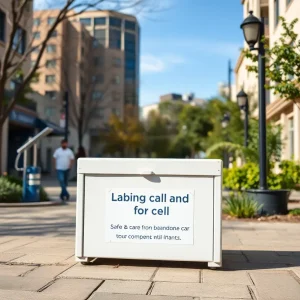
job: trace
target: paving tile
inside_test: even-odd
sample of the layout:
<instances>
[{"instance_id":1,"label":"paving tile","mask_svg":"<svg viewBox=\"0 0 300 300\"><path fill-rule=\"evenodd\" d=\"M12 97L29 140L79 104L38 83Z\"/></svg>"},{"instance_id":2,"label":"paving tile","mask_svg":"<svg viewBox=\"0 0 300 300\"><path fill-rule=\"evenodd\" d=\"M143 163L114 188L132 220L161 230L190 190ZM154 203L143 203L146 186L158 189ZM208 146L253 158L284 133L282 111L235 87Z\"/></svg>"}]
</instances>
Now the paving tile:
<instances>
[{"instance_id":1,"label":"paving tile","mask_svg":"<svg viewBox=\"0 0 300 300\"><path fill-rule=\"evenodd\" d=\"M270 273L250 272L250 275L254 281L257 292L259 299L290 300L300 300L300 284L287 272L286 272L274 273L276 272Z\"/></svg>"},{"instance_id":2,"label":"paving tile","mask_svg":"<svg viewBox=\"0 0 300 300\"><path fill-rule=\"evenodd\" d=\"M101 280L76 279L60 279L56 281L42 292L42 294L55 296L57 297L61 295L63 295L66 299L79 300L87 299L89 295L91 295L97 287L101 284Z\"/></svg>"},{"instance_id":3,"label":"paving tile","mask_svg":"<svg viewBox=\"0 0 300 300\"><path fill-rule=\"evenodd\" d=\"M109 265L93 265L87 266L79 265L75 265L59 276L59 277L70 278L82 278L103 279L136 280L144 280L148 281L151 277L156 269L155 267L145 267L125 266L121 266L117 268L113 266Z\"/></svg>"},{"instance_id":4,"label":"paving tile","mask_svg":"<svg viewBox=\"0 0 300 300\"><path fill-rule=\"evenodd\" d=\"M0 290L0 299L3 300L67 300L64 296L60 295L61 296L55 296L43 295L42 293L25 291L20 291L4 290Z\"/></svg>"},{"instance_id":5,"label":"paving tile","mask_svg":"<svg viewBox=\"0 0 300 300\"><path fill-rule=\"evenodd\" d=\"M13 263L18 263L37 264L55 264L60 263L67 259L70 256L62 256L52 255L34 254L29 254L18 258L11 261Z\"/></svg>"},{"instance_id":6,"label":"paving tile","mask_svg":"<svg viewBox=\"0 0 300 300\"><path fill-rule=\"evenodd\" d=\"M251 285L253 284L247 273L247 271L235 271L207 270L203 270L202 273L202 282L204 283L219 284L228 284L247 285Z\"/></svg>"},{"instance_id":7,"label":"paving tile","mask_svg":"<svg viewBox=\"0 0 300 300\"><path fill-rule=\"evenodd\" d=\"M0 263L5 263L17 258L22 257L20 256L24 256L24 254L20 253L0 253Z\"/></svg>"},{"instance_id":8,"label":"paving tile","mask_svg":"<svg viewBox=\"0 0 300 300\"><path fill-rule=\"evenodd\" d=\"M194 269L174 268L159 268L154 278L153 277L153 281L157 281L178 282L192 282L199 283L200 281L200 270L198 269Z\"/></svg>"},{"instance_id":9,"label":"paving tile","mask_svg":"<svg viewBox=\"0 0 300 300\"><path fill-rule=\"evenodd\" d=\"M135 295L123 294L110 294L100 293L96 293L88 300L201 300L197 297L184 297L156 296Z\"/></svg>"},{"instance_id":10,"label":"paving tile","mask_svg":"<svg viewBox=\"0 0 300 300\"><path fill-rule=\"evenodd\" d=\"M0 289L7 290L17 290L32 291L36 291L40 289L53 279L51 278L35 278L34 280L31 278L22 277L4 276L0 276Z\"/></svg>"},{"instance_id":11,"label":"paving tile","mask_svg":"<svg viewBox=\"0 0 300 300\"><path fill-rule=\"evenodd\" d=\"M43 266L36 268L27 274L26 273L26 277L42 277L53 278L57 276L68 268L70 267L68 266Z\"/></svg>"},{"instance_id":12,"label":"paving tile","mask_svg":"<svg viewBox=\"0 0 300 300\"><path fill-rule=\"evenodd\" d=\"M0 265L0 276L18 276L27 272L33 269L35 267L31 266L13 265Z\"/></svg>"},{"instance_id":13,"label":"paving tile","mask_svg":"<svg viewBox=\"0 0 300 300\"><path fill-rule=\"evenodd\" d=\"M3 243L4 244L0 244L0 252L3 252L12 249L28 244L32 243L37 239L34 237L21 237L23 238L19 238Z\"/></svg>"},{"instance_id":14,"label":"paving tile","mask_svg":"<svg viewBox=\"0 0 300 300\"><path fill-rule=\"evenodd\" d=\"M222 297L236 299L242 298L243 299L251 299L251 296L247 287L242 285L226 285L203 283L186 283L156 282L152 291L150 295L171 296L176 296L205 297L209 297L214 298Z\"/></svg>"},{"instance_id":15,"label":"paving tile","mask_svg":"<svg viewBox=\"0 0 300 300\"><path fill-rule=\"evenodd\" d=\"M53 255L61 256L65 256L69 257L74 254L75 251L74 248L62 248L60 247L56 248L52 248L42 247L44 248L38 247L20 247L12 249L11 249L5 252L14 253L33 254Z\"/></svg>"},{"instance_id":16,"label":"paving tile","mask_svg":"<svg viewBox=\"0 0 300 300\"><path fill-rule=\"evenodd\" d=\"M142 281L134 281L110 280L106 280L100 287L96 292L104 293L108 293L129 294L133 294L146 295L146 294L150 287L151 283L152 282Z\"/></svg>"},{"instance_id":17,"label":"paving tile","mask_svg":"<svg viewBox=\"0 0 300 300\"><path fill-rule=\"evenodd\" d=\"M300 267L296 267L292 268L292 270L299 278L300 280Z\"/></svg>"}]
</instances>

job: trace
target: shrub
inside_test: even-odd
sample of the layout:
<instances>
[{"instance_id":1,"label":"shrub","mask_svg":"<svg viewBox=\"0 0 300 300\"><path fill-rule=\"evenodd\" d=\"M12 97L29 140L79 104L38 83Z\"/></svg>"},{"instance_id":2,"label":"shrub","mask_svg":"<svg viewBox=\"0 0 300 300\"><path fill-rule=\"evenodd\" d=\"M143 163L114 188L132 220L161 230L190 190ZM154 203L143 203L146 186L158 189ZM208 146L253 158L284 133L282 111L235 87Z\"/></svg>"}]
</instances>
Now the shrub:
<instances>
[{"instance_id":1,"label":"shrub","mask_svg":"<svg viewBox=\"0 0 300 300\"><path fill-rule=\"evenodd\" d=\"M18 199L17 201L11 201L14 202L19 202L22 196L22 189L23 181L21 178L13 176L7 175L9 176L0 177L0 179L4 179L6 183L7 182L13 185L14 186L16 186L21 189L21 195ZM42 202L49 201L49 199L48 195L42 186L40 189L40 201ZM6 201L2 201L1 194L0 196L0 202L8 202ZM1 184L0 182L0 190L1 188L2 182Z\"/></svg>"},{"instance_id":2,"label":"shrub","mask_svg":"<svg viewBox=\"0 0 300 300\"><path fill-rule=\"evenodd\" d=\"M234 166L233 168L229 169L224 173L227 176L224 176L223 181L224 187L234 190L239 191L253 189L257 189L259 186L259 166L255 163L248 163L240 167ZM279 165L279 172L280 173L276 174L270 169L267 180L269 189L273 190L280 189L289 189L289 190L298 188L297 185L300 181L300 165L293 161L282 161Z\"/></svg>"},{"instance_id":3,"label":"shrub","mask_svg":"<svg viewBox=\"0 0 300 300\"><path fill-rule=\"evenodd\" d=\"M262 206L259 206L256 201L250 198L245 195L239 194L238 195L234 194L230 194L229 198L225 200L225 207L223 210L224 213L229 215L233 217L242 218L251 218L257 215L258 210L260 210Z\"/></svg>"},{"instance_id":4,"label":"shrub","mask_svg":"<svg viewBox=\"0 0 300 300\"><path fill-rule=\"evenodd\" d=\"M295 216L300 216L300 208L295 208L297 209L293 209L289 211L289 214Z\"/></svg>"},{"instance_id":5,"label":"shrub","mask_svg":"<svg viewBox=\"0 0 300 300\"><path fill-rule=\"evenodd\" d=\"M0 177L0 202L10 203L15 202L20 202L22 195L22 187L19 185L15 183L11 182L5 177Z\"/></svg>"}]
</instances>

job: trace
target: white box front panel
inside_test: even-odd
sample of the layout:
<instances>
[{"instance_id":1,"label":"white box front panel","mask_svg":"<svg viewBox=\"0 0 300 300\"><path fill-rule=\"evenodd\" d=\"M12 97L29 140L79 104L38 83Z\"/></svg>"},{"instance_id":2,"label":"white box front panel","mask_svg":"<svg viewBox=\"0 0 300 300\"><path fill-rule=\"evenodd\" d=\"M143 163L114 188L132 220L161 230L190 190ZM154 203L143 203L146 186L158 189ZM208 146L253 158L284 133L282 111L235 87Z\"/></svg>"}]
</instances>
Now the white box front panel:
<instances>
[{"instance_id":1,"label":"white box front panel","mask_svg":"<svg viewBox=\"0 0 300 300\"><path fill-rule=\"evenodd\" d=\"M189 176L161 176L155 175L151 176L129 175L85 175L84 206L84 223L83 256L92 257L138 259L174 260L199 261L213 261L213 234L214 181L213 177ZM123 191L128 194L145 195L145 203L138 202L132 203L128 201L116 201L110 202L113 191L115 196ZM162 239L156 238L154 242L154 235L148 227L156 225L161 226L179 226L178 234L171 231L169 239L167 230L158 231L158 235L162 235ZM166 194L166 202L160 202L154 203L150 201L150 195L154 193ZM120 237L127 235L124 225L129 226L137 226L128 233L134 237L129 239ZM172 193L182 199L181 203L170 203ZM147 213L139 215L137 208L134 213L135 206L143 209L148 208ZM184 227L192 227L188 233L179 231ZM108 230L110 225L118 225L118 227ZM189 193L189 201L183 202L186 198ZM153 244L149 237L152 236ZM141 230L143 225L145 230Z\"/></svg>"}]
</instances>

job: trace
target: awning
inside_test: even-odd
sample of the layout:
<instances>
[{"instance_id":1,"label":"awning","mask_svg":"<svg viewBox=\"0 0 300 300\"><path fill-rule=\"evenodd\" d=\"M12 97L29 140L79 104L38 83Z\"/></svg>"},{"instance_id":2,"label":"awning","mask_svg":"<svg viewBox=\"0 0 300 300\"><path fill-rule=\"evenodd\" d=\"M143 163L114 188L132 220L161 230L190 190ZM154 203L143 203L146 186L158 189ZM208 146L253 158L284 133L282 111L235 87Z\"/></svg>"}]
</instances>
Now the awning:
<instances>
[{"instance_id":1,"label":"awning","mask_svg":"<svg viewBox=\"0 0 300 300\"><path fill-rule=\"evenodd\" d=\"M63 128L62 128L56 124L49 121L44 120L40 119L37 119L36 122L36 127L42 130L46 128L47 127L49 127L53 129L53 132L48 136L64 136L65 132Z\"/></svg>"}]
</instances>

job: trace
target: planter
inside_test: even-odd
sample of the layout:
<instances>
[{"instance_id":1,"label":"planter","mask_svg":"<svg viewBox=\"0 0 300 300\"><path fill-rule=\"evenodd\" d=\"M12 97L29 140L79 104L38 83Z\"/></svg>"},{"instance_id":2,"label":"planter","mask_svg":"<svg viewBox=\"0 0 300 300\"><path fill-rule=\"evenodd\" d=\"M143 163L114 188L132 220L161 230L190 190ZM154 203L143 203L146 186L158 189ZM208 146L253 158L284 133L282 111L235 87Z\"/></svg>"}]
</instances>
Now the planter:
<instances>
[{"instance_id":1,"label":"planter","mask_svg":"<svg viewBox=\"0 0 300 300\"><path fill-rule=\"evenodd\" d=\"M255 189L251 190L247 190L246 193L249 197L256 201L257 201L258 205L262 205L262 206L258 212L261 216L262 215L287 214L288 210L287 206L288 204L288 200L290 192L290 190L258 190L260 189L254 190Z\"/></svg>"}]
</instances>

